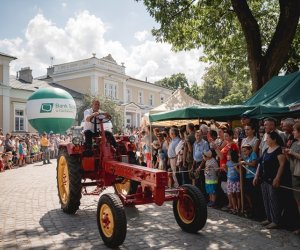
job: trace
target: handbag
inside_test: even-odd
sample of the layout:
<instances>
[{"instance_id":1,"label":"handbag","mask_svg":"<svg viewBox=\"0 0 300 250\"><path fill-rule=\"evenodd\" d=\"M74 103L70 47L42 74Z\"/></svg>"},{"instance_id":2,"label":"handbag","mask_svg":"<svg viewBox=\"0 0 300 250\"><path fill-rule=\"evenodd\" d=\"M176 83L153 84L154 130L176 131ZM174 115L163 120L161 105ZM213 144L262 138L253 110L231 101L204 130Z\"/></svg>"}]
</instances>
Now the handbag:
<instances>
[{"instance_id":1,"label":"handbag","mask_svg":"<svg viewBox=\"0 0 300 250\"><path fill-rule=\"evenodd\" d=\"M300 161L297 161L294 167L293 175L299 177L300 177Z\"/></svg>"},{"instance_id":2,"label":"handbag","mask_svg":"<svg viewBox=\"0 0 300 250\"><path fill-rule=\"evenodd\" d=\"M219 174L219 178L221 182L227 182L227 173L224 171L220 171Z\"/></svg>"}]
</instances>

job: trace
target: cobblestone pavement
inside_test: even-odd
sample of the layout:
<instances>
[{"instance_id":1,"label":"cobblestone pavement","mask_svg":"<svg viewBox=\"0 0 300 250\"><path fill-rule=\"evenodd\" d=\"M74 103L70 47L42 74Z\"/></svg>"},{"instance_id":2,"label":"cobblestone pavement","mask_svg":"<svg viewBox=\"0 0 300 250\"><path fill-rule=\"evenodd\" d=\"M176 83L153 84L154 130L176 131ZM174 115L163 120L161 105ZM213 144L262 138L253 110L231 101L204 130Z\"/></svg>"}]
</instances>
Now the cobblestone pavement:
<instances>
[{"instance_id":1,"label":"cobblestone pavement","mask_svg":"<svg viewBox=\"0 0 300 250\"><path fill-rule=\"evenodd\" d=\"M82 198L80 210L73 216L65 214L61 211L57 195L56 183L55 160L52 164L44 166L40 163L0 173L0 249L107 249L100 238L96 221L96 208L98 200L98 196L86 196ZM209 209L207 223L203 230L196 234L189 234L182 231L176 223L172 210L172 205L169 201L162 206L150 205L137 206L137 208L126 208L128 226L126 239L120 250L130 249L219 249L300 249L300 237L284 230L267 230L262 228L259 223L214 209Z\"/></svg>"}]
</instances>

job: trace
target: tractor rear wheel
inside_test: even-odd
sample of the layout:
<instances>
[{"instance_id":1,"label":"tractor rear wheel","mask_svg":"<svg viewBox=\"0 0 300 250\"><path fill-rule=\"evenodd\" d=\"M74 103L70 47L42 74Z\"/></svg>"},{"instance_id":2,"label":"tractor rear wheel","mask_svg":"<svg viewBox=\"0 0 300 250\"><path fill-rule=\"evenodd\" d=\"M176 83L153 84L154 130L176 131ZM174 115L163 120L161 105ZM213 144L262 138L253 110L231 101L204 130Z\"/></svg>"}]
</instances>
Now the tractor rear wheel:
<instances>
[{"instance_id":1,"label":"tractor rear wheel","mask_svg":"<svg viewBox=\"0 0 300 250\"><path fill-rule=\"evenodd\" d=\"M182 186L186 191L183 195L183 197L173 201L173 210L175 218L178 224L182 230L191 233L195 233L200 230L205 226L207 218L207 208L205 198L204 196L198 188L192 185L187 184Z\"/></svg>"},{"instance_id":2,"label":"tractor rear wheel","mask_svg":"<svg viewBox=\"0 0 300 250\"><path fill-rule=\"evenodd\" d=\"M78 209L79 209L81 196L81 190L82 186L81 183L81 179L80 158L76 156L69 156L67 152L62 151L59 156L57 162L57 182L58 194L61 205L62 210L66 213L71 214L75 214Z\"/></svg>"},{"instance_id":3,"label":"tractor rear wheel","mask_svg":"<svg viewBox=\"0 0 300 250\"><path fill-rule=\"evenodd\" d=\"M124 208L122 203L120 199L117 194L112 193L108 193L102 195L99 200L97 210L97 221L98 229L103 241L107 246L111 248L115 248L122 244L126 238L127 226L127 222Z\"/></svg>"}]
</instances>

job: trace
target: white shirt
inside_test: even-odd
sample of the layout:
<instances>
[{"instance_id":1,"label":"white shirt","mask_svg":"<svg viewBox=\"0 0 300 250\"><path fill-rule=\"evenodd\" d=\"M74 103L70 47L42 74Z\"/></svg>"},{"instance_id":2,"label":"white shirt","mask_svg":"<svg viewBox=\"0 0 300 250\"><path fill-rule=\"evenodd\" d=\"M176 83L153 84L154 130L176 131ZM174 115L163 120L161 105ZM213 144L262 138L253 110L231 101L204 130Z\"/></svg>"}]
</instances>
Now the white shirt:
<instances>
[{"instance_id":1,"label":"white shirt","mask_svg":"<svg viewBox=\"0 0 300 250\"><path fill-rule=\"evenodd\" d=\"M94 124L90 122L86 121L87 117L91 116L94 112L92 108L85 110L84 113L84 128L83 130L85 131L89 130L93 132L94 133L98 131L95 131L94 130ZM99 125L97 124L96 126L97 130L99 129ZM104 112L100 110L96 112L102 113L101 112L103 113ZM94 121L94 118L92 118L92 121Z\"/></svg>"},{"instance_id":2,"label":"white shirt","mask_svg":"<svg viewBox=\"0 0 300 250\"><path fill-rule=\"evenodd\" d=\"M267 134L269 133L265 133L263 137L259 146L259 148L261 151L262 154L268 147L267 142L266 144ZM281 131L277 129L274 131L277 132L281 137L285 145L286 139L284 132Z\"/></svg>"}]
</instances>

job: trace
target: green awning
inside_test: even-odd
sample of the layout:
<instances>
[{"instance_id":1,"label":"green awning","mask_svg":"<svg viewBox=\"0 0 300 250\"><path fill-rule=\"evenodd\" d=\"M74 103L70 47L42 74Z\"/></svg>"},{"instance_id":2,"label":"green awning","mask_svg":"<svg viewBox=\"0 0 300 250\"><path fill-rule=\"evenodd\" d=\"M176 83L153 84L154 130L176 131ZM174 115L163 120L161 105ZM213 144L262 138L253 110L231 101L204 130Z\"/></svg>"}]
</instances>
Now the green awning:
<instances>
[{"instance_id":1,"label":"green awning","mask_svg":"<svg viewBox=\"0 0 300 250\"><path fill-rule=\"evenodd\" d=\"M209 119L224 120L224 121L238 117L243 113L247 111L251 110L255 107L249 107L242 105L224 106L220 105L207 107L197 106L193 106L172 111L155 114L149 116L150 122L161 121L171 120L190 119Z\"/></svg>"},{"instance_id":2,"label":"green awning","mask_svg":"<svg viewBox=\"0 0 300 250\"><path fill-rule=\"evenodd\" d=\"M223 121L239 118L241 114L245 113L254 118L261 118L269 116L277 117L294 116L300 116L300 71L284 76L275 76L269 81L258 91L242 105L214 105L206 107L200 106L192 106L168 112L164 112L151 115L149 117L150 122L171 120L190 119L213 119ZM294 108L299 106L299 110Z\"/></svg>"}]
</instances>

